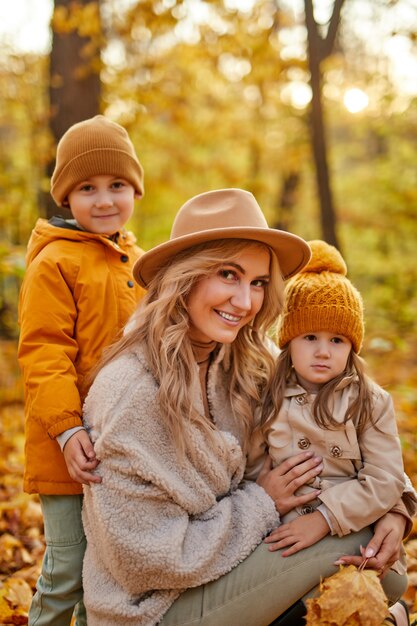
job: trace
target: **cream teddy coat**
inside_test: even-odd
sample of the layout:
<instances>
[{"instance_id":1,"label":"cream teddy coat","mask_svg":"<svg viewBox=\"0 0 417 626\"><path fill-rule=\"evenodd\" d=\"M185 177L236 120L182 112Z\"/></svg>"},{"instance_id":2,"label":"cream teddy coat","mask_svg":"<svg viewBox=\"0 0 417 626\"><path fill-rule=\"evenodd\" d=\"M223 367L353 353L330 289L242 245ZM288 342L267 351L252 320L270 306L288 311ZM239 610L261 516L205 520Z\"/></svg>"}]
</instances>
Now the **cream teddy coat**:
<instances>
[{"instance_id":1,"label":"cream teddy coat","mask_svg":"<svg viewBox=\"0 0 417 626\"><path fill-rule=\"evenodd\" d=\"M158 385L149 369L144 351L137 348L103 367L91 388L84 407L85 422L90 429L100 463L98 470L103 482L85 488L83 519L87 538L87 548L84 564L84 587L89 626L151 626L158 623L171 605L185 589L198 586L221 577L246 558L279 521L273 500L254 482L242 482L245 460L239 443L242 433L233 417L228 394L228 373L223 369L221 352L209 369L207 391L211 414L216 427L216 444L212 445L199 428L192 424L188 426L192 447L185 459L178 459L156 400ZM197 410L204 414L200 386L190 390Z\"/></svg>"}]
</instances>

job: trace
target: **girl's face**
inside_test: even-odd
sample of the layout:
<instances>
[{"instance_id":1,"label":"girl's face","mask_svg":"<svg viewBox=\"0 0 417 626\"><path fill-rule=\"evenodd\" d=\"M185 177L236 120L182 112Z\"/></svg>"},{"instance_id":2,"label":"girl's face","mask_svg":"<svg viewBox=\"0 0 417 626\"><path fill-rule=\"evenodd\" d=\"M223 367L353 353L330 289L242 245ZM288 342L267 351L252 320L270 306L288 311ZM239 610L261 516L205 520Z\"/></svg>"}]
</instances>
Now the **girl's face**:
<instances>
[{"instance_id":1,"label":"girl's face","mask_svg":"<svg viewBox=\"0 0 417 626\"><path fill-rule=\"evenodd\" d=\"M206 343L212 341L228 344L233 342L241 328L252 321L261 308L264 300L265 289L269 279L270 254L267 250L255 245L248 245L238 257L229 262L225 261L224 265L213 274L198 281L191 290L187 302L190 325L190 340Z\"/></svg>"},{"instance_id":2,"label":"girl's face","mask_svg":"<svg viewBox=\"0 0 417 626\"><path fill-rule=\"evenodd\" d=\"M290 345L290 354L293 366L300 382L308 391L314 391L319 389L323 385L340 374L345 370L350 352L352 348L352 342L344 336L324 331L303 334L291 340Z\"/></svg>"}]
</instances>

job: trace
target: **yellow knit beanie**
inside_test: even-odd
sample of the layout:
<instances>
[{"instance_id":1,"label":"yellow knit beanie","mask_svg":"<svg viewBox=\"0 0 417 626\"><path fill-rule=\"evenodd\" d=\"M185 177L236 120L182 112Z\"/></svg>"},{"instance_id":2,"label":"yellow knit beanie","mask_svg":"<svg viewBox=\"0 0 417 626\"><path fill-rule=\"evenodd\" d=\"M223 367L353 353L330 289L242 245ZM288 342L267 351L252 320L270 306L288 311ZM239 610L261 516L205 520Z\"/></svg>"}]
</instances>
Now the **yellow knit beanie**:
<instances>
[{"instance_id":1,"label":"yellow knit beanie","mask_svg":"<svg viewBox=\"0 0 417 626\"><path fill-rule=\"evenodd\" d=\"M352 342L353 350L358 354L361 348L364 334L363 303L359 292L346 277L347 269L345 262L337 249L323 241L318 240L309 242L312 252L312 258L308 264L303 270L288 281L285 291L285 302L284 309L280 317L277 333L277 339L280 349L295 337L311 332L326 331L345 336Z\"/></svg>"},{"instance_id":2,"label":"yellow knit beanie","mask_svg":"<svg viewBox=\"0 0 417 626\"><path fill-rule=\"evenodd\" d=\"M133 185L136 193L140 196L144 194L143 177L143 170L127 132L123 127L101 115L92 118L75 124L69 128L60 140L57 147L56 164L51 180L51 194L57 205L62 206L69 192L80 182L92 176L101 175L112 175L123 178Z\"/></svg>"}]
</instances>

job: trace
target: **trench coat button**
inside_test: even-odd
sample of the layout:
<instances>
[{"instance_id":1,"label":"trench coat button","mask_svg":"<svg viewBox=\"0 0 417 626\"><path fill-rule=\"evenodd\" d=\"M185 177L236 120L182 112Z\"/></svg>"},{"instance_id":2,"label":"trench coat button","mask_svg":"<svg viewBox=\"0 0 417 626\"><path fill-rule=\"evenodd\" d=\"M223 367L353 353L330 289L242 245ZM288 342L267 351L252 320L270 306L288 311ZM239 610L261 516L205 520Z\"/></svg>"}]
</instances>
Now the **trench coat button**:
<instances>
[{"instance_id":1,"label":"trench coat button","mask_svg":"<svg viewBox=\"0 0 417 626\"><path fill-rule=\"evenodd\" d=\"M299 439L297 443L298 447L303 450L307 449L311 445L310 441L307 437L303 437Z\"/></svg>"},{"instance_id":2,"label":"trench coat button","mask_svg":"<svg viewBox=\"0 0 417 626\"><path fill-rule=\"evenodd\" d=\"M129 288L133 288L134 286L134 282L131 280L129 280L128 279L127 284Z\"/></svg>"},{"instance_id":3,"label":"trench coat button","mask_svg":"<svg viewBox=\"0 0 417 626\"><path fill-rule=\"evenodd\" d=\"M127 263L129 259L130 258L126 255L125 254L121 255L120 259L122 263Z\"/></svg>"},{"instance_id":4,"label":"trench coat button","mask_svg":"<svg viewBox=\"0 0 417 626\"><path fill-rule=\"evenodd\" d=\"M306 402L307 401L305 396L303 395L299 396L298 395L295 399L295 402L299 405L304 405Z\"/></svg>"},{"instance_id":5,"label":"trench coat button","mask_svg":"<svg viewBox=\"0 0 417 626\"><path fill-rule=\"evenodd\" d=\"M337 445L333 445L330 449L330 452L331 456L336 457L336 458L341 456L342 455L342 451L341 447Z\"/></svg>"},{"instance_id":6,"label":"trench coat button","mask_svg":"<svg viewBox=\"0 0 417 626\"><path fill-rule=\"evenodd\" d=\"M304 515L314 512L314 509L312 505L304 505L301 509L301 514Z\"/></svg>"}]
</instances>

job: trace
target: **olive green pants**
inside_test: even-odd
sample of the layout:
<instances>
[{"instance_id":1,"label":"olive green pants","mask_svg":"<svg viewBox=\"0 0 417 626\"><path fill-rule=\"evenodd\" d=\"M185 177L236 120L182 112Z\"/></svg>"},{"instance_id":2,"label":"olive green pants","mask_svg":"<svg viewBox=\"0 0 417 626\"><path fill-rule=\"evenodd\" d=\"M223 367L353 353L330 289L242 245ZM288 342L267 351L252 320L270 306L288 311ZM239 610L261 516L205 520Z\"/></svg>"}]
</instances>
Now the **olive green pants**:
<instances>
[{"instance_id":1,"label":"olive green pants","mask_svg":"<svg viewBox=\"0 0 417 626\"><path fill-rule=\"evenodd\" d=\"M83 495L45 496L40 497L44 520L46 547L40 576L36 586L37 590L32 600L29 615L29 626L70 626L74 611L76 619L76 626L87 626L86 613L83 603L82 574L82 566L86 543L81 516Z\"/></svg>"},{"instance_id":2,"label":"olive green pants","mask_svg":"<svg viewBox=\"0 0 417 626\"><path fill-rule=\"evenodd\" d=\"M230 572L217 580L196 588L190 589L183 593L167 612L158 626L267 626L298 600L314 594L321 578L327 577L339 569L332 563L343 554L359 554L359 545L366 546L372 535L370 529L365 529L358 533L354 533L342 538L328 536L316 544L289 557L282 557L280 551L270 553L265 544L260 544L252 554ZM396 601L406 589L407 578L390 571L384 579L383 585L390 604Z\"/></svg>"}]
</instances>

